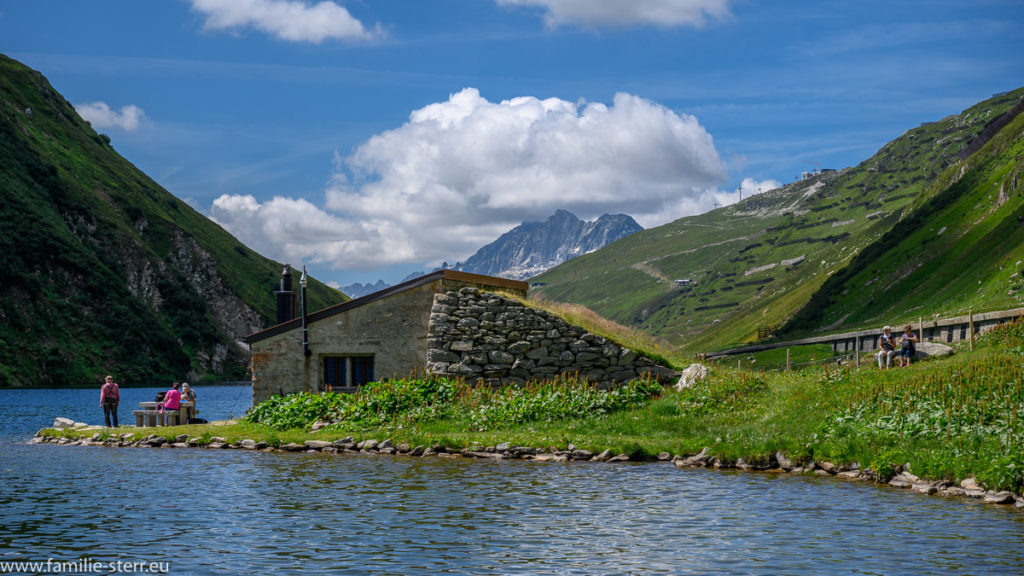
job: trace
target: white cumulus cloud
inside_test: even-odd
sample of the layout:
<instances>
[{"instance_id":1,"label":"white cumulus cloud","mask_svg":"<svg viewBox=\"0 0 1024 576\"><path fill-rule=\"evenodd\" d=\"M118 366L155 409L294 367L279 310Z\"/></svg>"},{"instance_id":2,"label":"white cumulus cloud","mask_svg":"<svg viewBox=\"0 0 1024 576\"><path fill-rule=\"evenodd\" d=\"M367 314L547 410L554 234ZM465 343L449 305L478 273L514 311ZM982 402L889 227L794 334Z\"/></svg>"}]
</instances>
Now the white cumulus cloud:
<instances>
[{"instance_id":1,"label":"white cumulus cloud","mask_svg":"<svg viewBox=\"0 0 1024 576\"><path fill-rule=\"evenodd\" d=\"M519 223L546 219L558 209L566 209L586 219L606 213L628 213L646 227L712 208L719 201L717 185L725 179L725 169L711 137L695 118L634 95L616 94L611 105L529 97L491 102L469 87L441 101L412 112L406 124L371 137L346 158L327 187L322 208L303 200L277 198L261 204L249 196L223 196L215 202L210 215L248 244L271 255L328 262L335 268L370 268L400 263L429 263L464 258Z\"/></svg>"},{"instance_id":2,"label":"white cumulus cloud","mask_svg":"<svg viewBox=\"0 0 1024 576\"><path fill-rule=\"evenodd\" d=\"M355 221L340 214L330 213L306 200L278 197L260 204L252 195L225 195L214 200L210 213L211 218L223 226L247 245L262 253L290 262L329 263L333 268L371 269L386 263L412 261L413 254L409 249L410 239L399 230L394 230L388 221Z\"/></svg>"},{"instance_id":3,"label":"white cumulus cloud","mask_svg":"<svg viewBox=\"0 0 1024 576\"><path fill-rule=\"evenodd\" d=\"M769 191L778 188L782 186L781 182L771 179L760 181L759 181L749 177L743 179L739 187L742 191L744 197Z\"/></svg>"},{"instance_id":4,"label":"white cumulus cloud","mask_svg":"<svg viewBox=\"0 0 1024 576\"><path fill-rule=\"evenodd\" d=\"M109 105L101 101L75 105L76 110L80 116L91 124L95 129L120 128L127 131L134 131L138 129L145 116L143 109L133 105L122 106L119 111L112 110Z\"/></svg>"},{"instance_id":5,"label":"white cumulus cloud","mask_svg":"<svg viewBox=\"0 0 1024 576\"><path fill-rule=\"evenodd\" d=\"M700 27L704 25L708 17L721 19L728 16L730 0L495 0L502 5L539 7L545 9L545 22L552 27L565 24L593 27L621 27L635 25L651 25L667 27L685 26Z\"/></svg>"},{"instance_id":6,"label":"white cumulus cloud","mask_svg":"<svg viewBox=\"0 0 1024 576\"><path fill-rule=\"evenodd\" d=\"M328 39L343 40L369 40L381 34L379 26L369 30L345 8L331 1L323 1L313 5L299 0L191 0L193 9L206 15L204 29L242 29L251 27L288 41L318 44Z\"/></svg>"}]
</instances>

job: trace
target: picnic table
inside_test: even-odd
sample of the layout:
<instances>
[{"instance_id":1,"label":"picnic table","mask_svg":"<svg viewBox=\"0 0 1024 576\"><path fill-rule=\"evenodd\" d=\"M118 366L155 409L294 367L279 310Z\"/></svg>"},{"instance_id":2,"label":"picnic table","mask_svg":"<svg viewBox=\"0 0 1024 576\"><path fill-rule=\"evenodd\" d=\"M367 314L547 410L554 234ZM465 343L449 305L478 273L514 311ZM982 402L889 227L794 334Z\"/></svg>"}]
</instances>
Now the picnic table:
<instances>
[{"instance_id":1,"label":"picnic table","mask_svg":"<svg viewBox=\"0 0 1024 576\"><path fill-rule=\"evenodd\" d=\"M164 403L153 401L139 402L139 409L132 412L136 419L136 426L170 426L172 421L176 424L184 424L195 417L195 401L181 401L179 410L170 410L164 409L162 414L158 406Z\"/></svg>"}]
</instances>

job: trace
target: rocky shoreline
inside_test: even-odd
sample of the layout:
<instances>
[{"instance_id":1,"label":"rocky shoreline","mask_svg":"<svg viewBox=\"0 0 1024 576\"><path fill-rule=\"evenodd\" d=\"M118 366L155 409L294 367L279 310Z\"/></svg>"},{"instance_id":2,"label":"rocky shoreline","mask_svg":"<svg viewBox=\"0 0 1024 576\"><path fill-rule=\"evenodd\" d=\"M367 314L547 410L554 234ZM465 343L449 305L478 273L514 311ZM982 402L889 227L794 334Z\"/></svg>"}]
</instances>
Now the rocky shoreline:
<instances>
[{"instance_id":1,"label":"rocky shoreline","mask_svg":"<svg viewBox=\"0 0 1024 576\"><path fill-rule=\"evenodd\" d=\"M473 446L469 448L451 448L440 444L411 446L405 443L395 445L389 438L382 441L371 439L357 441L351 436L336 440L306 440L303 444L293 443L271 446L267 442L244 439L232 443L222 437L194 437L179 435L171 441L166 437L154 434L139 437L133 432L112 433L96 432L90 437L73 438L47 434L48 428L38 432L31 442L70 446L95 446L149 448L193 448L247 450L252 451L360 455L401 455L409 457L470 458L498 460L513 459L547 462L625 462L633 460L626 454L613 454L609 449L598 453L569 445L564 448L520 446L507 442L491 446ZM957 484L947 480L932 481L919 478L902 467L897 468L896 475L887 481L875 471L855 465L837 465L830 462L795 462L779 452L759 461L747 461L741 458L734 461L723 460L711 455L707 446L698 453L684 456L663 452L655 457L658 462L671 462L676 468L703 468L787 474L809 474L834 477L852 481L867 481L928 495L976 499L984 503L1011 507L1024 512L1024 496L1007 491L988 490L971 477Z\"/></svg>"}]
</instances>

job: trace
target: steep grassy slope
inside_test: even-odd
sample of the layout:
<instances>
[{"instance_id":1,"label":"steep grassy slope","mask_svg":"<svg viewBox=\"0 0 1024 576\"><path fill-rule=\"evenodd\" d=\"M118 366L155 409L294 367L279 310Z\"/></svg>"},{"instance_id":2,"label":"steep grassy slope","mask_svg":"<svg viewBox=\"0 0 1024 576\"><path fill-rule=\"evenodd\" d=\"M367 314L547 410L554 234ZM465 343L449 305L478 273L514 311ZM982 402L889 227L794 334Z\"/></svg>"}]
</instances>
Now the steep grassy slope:
<instances>
[{"instance_id":1,"label":"steep grassy slope","mask_svg":"<svg viewBox=\"0 0 1024 576\"><path fill-rule=\"evenodd\" d=\"M1021 274L1024 270L1024 169L1024 115L1020 115L962 163L951 166L889 232L870 245L840 271L834 274L787 325L786 332L797 333L835 322L858 327L900 318L907 322L940 314L1008 308L1022 305Z\"/></svg>"},{"instance_id":2,"label":"steep grassy slope","mask_svg":"<svg viewBox=\"0 0 1024 576\"><path fill-rule=\"evenodd\" d=\"M957 154L991 123L1024 98L1024 88L993 98L954 116L908 131L857 167L822 174L705 214L686 218L629 237L589 255L567 262L535 278L537 297L581 304L621 323L638 326L688 351L705 351L756 340L759 329L777 328L803 307L828 278L900 221L904 213L935 193L929 186L952 164L959 162ZM690 283L680 286L673 281L686 279ZM838 323L843 315L829 316ZM816 327L828 326L823 319Z\"/></svg>"},{"instance_id":3,"label":"steep grassy slope","mask_svg":"<svg viewBox=\"0 0 1024 576\"><path fill-rule=\"evenodd\" d=\"M59 386L88 384L110 371L126 382L148 382L200 375L239 376L246 361L233 342L249 331L261 328L274 313L273 293L282 265L255 254L214 223L166 191L114 151L107 137L96 133L40 74L0 55L0 250L6 257L0 273L0 386ZM315 281L310 290L311 306L320 307L343 301L343 295Z\"/></svg>"}]
</instances>

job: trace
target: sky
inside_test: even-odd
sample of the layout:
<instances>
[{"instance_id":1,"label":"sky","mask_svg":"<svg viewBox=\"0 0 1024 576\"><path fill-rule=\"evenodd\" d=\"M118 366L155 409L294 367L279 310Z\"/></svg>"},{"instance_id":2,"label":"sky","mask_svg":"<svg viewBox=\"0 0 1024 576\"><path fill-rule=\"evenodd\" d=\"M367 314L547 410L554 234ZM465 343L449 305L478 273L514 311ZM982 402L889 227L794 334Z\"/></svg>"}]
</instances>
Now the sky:
<instances>
[{"instance_id":1,"label":"sky","mask_svg":"<svg viewBox=\"0 0 1024 576\"><path fill-rule=\"evenodd\" d=\"M954 114L996 93L1024 86L1024 3L1019 0L827 0L798 2L783 0L127 0L2 0L0 4L0 51L41 72L129 161L252 248L339 287L353 282L398 281L410 273L463 259L521 222L543 220L562 208L588 220L606 213L625 213L651 228L793 181L805 170L854 166L910 128Z\"/></svg>"}]
</instances>

